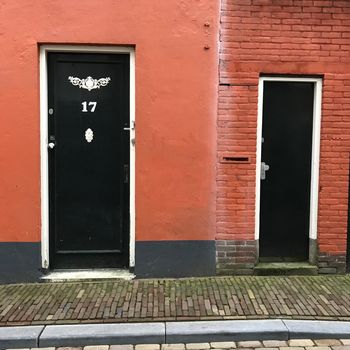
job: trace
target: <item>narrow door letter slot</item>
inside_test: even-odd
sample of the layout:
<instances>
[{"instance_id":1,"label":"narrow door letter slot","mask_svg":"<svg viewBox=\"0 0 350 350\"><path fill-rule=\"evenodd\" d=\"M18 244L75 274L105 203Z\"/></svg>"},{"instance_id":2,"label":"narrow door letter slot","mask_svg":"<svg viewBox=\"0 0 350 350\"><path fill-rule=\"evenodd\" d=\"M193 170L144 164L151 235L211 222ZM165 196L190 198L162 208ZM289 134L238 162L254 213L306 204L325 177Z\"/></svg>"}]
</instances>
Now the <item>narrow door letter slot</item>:
<instances>
[{"instance_id":1,"label":"narrow door letter slot","mask_svg":"<svg viewBox=\"0 0 350 350\"><path fill-rule=\"evenodd\" d=\"M223 163L250 163L250 157L246 156L237 156L225 155L220 157L220 162Z\"/></svg>"}]
</instances>

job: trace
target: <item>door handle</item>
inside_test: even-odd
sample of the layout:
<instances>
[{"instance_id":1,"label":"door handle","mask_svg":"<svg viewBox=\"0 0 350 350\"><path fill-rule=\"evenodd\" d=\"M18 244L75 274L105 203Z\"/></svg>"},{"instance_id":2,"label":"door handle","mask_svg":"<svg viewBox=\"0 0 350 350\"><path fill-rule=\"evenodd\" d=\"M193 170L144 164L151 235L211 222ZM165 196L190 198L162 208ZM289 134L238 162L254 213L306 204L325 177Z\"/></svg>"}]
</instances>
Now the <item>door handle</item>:
<instances>
[{"instance_id":1,"label":"door handle","mask_svg":"<svg viewBox=\"0 0 350 350\"><path fill-rule=\"evenodd\" d=\"M261 162L261 167L260 178L261 180L265 180L266 178L266 171L268 171L270 167L268 167L270 166L264 163L266 162Z\"/></svg>"},{"instance_id":2,"label":"door handle","mask_svg":"<svg viewBox=\"0 0 350 350\"><path fill-rule=\"evenodd\" d=\"M53 149L55 147L55 143L54 142L50 142L49 144L48 142L48 148Z\"/></svg>"},{"instance_id":3,"label":"door handle","mask_svg":"<svg viewBox=\"0 0 350 350\"><path fill-rule=\"evenodd\" d=\"M131 121L131 126L129 127L125 127L122 129L128 131L135 130L135 121Z\"/></svg>"}]
</instances>

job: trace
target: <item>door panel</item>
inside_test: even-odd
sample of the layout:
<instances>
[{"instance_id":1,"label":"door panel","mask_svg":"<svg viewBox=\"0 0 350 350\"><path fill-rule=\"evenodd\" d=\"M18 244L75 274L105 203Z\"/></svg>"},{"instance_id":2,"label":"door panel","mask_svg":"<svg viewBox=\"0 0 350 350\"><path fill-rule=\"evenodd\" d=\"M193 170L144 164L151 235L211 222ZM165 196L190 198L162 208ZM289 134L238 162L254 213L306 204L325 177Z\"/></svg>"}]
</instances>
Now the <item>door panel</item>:
<instances>
[{"instance_id":1,"label":"door panel","mask_svg":"<svg viewBox=\"0 0 350 350\"><path fill-rule=\"evenodd\" d=\"M298 260L306 260L308 256L311 168L312 138L314 92L314 83L302 82L287 82L265 81L264 86L263 109L263 128L262 161L270 167L266 172L266 179L261 181L260 220L260 257L287 258Z\"/></svg>"},{"instance_id":2,"label":"door panel","mask_svg":"<svg viewBox=\"0 0 350 350\"><path fill-rule=\"evenodd\" d=\"M129 125L129 54L72 54L50 53L48 57L49 105L49 141L56 146L49 150L50 223L50 268L81 268L126 266L128 261L129 231L129 186L128 182L129 160L129 133L123 129Z\"/></svg>"}]
</instances>

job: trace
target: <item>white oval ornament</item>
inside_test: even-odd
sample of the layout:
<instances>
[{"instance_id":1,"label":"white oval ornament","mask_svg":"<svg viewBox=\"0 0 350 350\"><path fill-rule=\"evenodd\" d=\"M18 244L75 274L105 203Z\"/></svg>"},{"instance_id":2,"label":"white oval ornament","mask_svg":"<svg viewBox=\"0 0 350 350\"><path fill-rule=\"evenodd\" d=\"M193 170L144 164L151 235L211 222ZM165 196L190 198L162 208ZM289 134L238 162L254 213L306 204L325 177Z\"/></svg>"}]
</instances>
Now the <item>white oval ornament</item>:
<instances>
[{"instance_id":1,"label":"white oval ornament","mask_svg":"<svg viewBox=\"0 0 350 350\"><path fill-rule=\"evenodd\" d=\"M94 83L94 79L93 81L92 77L89 76L86 80L85 83L86 88L89 90L93 89L93 88L95 84Z\"/></svg>"},{"instance_id":2,"label":"white oval ornament","mask_svg":"<svg viewBox=\"0 0 350 350\"><path fill-rule=\"evenodd\" d=\"M88 143L92 142L94 134L93 133L92 129L88 128L85 132L85 138Z\"/></svg>"}]
</instances>

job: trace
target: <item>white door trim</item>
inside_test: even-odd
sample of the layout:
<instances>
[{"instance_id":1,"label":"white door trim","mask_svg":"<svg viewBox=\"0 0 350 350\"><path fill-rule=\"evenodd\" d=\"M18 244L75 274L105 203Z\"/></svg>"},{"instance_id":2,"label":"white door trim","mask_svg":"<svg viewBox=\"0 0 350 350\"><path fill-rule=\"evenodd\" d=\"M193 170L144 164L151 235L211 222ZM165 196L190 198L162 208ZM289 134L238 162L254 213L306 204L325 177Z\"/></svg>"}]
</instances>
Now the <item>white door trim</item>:
<instances>
[{"instance_id":1,"label":"white door trim","mask_svg":"<svg viewBox=\"0 0 350 350\"><path fill-rule=\"evenodd\" d=\"M133 47L110 46L59 45L41 45L40 50L40 143L41 169L41 246L42 268L46 269L50 267L49 256L49 206L48 165L48 150L47 146L48 142L47 136L48 132L48 88L47 65L47 52L70 52L93 53L126 53L130 55L130 125L135 125L135 51ZM135 147L134 143L135 137L135 129L130 130L130 249L130 255L129 264L130 268L135 267Z\"/></svg>"},{"instance_id":2,"label":"white door trim","mask_svg":"<svg viewBox=\"0 0 350 350\"><path fill-rule=\"evenodd\" d=\"M256 155L256 203L255 214L255 239L259 240L260 210L260 171L261 157L262 143L263 105L264 81L270 81L293 82L310 82L314 83L314 100L313 121L312 144L311 184L310 189L310 209L309 232L309 236L312 240L317 238L317 225L318 203L319 172L320 154L321 121L322 95L322 78L306 78L300 77L296 78L288 77L260 77L259 81L258 104L257 136Z\"/></svg>"}]
</instances>

